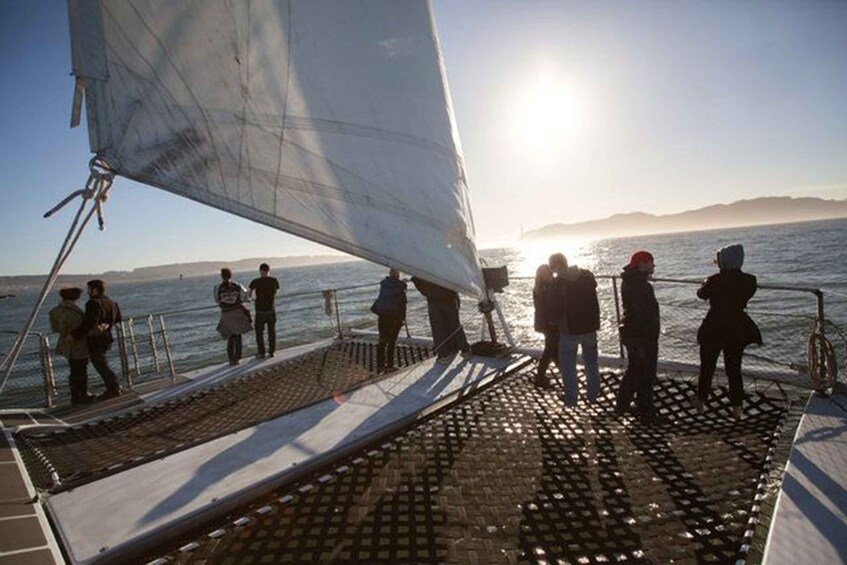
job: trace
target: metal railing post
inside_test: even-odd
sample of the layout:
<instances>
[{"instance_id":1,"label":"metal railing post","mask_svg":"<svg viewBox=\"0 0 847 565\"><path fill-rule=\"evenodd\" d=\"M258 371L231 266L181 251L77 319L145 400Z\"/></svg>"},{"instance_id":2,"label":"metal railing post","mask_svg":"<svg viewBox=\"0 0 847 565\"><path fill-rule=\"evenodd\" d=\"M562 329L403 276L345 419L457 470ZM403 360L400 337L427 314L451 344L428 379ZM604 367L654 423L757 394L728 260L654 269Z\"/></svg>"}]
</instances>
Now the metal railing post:
<instances>
[{"instance_id":1,"label":"metal railing post","mask_svg":"<svg viewBox=\"0 0 847 565\"><path fill-rule=\"evenodd\" d=\"M172 384L176 382L176 374L173 362L169 339L164 319L164 315L159 315L159 319L165 352Z\"/></svg>"},{"instance_id":2,"label":"metal railing post","mask_svg":"<svg viewBox=\"0 0 847 565\"><path fill-rule=\"evenodd\" d=\"M615 307L617 329L620 357L621 359L625 358L625 352L620 333L621 316L617 280L616 274L611 276L612 281Z\"/></svg>"},{"instance_id":3,"label":"metal railing post","mask_svg":"<svg viewBox=\"0 0 847 565\"><path fill-rule=\"evenodd\" d=\"M126 323L127 325L129 335L129 339L132 350L133 362L136 377L140 376L141 374L137 344L136 344L134 332L134 318L129 318ZM128 374L128 384L130 389L133 389L132 370Z\"/></svg>"},{"instance_id":4,"label":"metal railing post","mask_svg":"<svg viewBox=\"0 0 847 565\"><path fill-rule=\"evenodd\" d=\"M118 338L118 349L122 375L129 386L131 380L129 374L129 365L127 353L124 322L122 321L115 325Z\"/></svg>"},{"instance_id":5,"label":"metal railing post","mask_svg":"<svg viewBox=\"0 0 847 565\"><path fill-rule=\"evenodd\" d=\"M154 365L154 370L157 374L160 370L160 363L156 343L154 330L153 325L153 318L152 314L147 316L147 324L148 332Z\"/></svg>"},{"instance_id":6,"label":"metal railing post","mask_svg":"<svg viewBox=\"0 0 847 565\"><path fill-rule=\"evenodd\" d=\"M338 335L339 339L343 339L343 332L342 328L341 323L340 313L338 304L337 291L336 289L332 289L332 293L333 297L338 331Z\"/></svg>"},{"instance_id":7,"label":"metal railing post","mask_svg":"<svg viewBox=\"0 0 847 565\"><path fill-rule=\"evenodd\" d=\"M50 349L49 337L38 332L40 351L40 360L43 374L45 390L45 401L47 409L53 407L53 397L55 393L55 380Z\"/></svg>"}]
</instances>

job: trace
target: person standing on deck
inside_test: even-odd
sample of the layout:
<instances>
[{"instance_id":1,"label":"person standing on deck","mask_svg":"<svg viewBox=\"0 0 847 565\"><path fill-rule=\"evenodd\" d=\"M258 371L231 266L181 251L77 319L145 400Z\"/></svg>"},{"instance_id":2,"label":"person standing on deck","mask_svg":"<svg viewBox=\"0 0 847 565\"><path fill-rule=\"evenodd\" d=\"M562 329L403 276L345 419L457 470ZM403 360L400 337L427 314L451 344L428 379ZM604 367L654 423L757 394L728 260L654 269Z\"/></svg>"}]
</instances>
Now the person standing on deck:
<instances>
[{"instance_id":1,"label":"person standing on deck","mask_svg":"<svg viewBox=\"0 0 847 565\"><path fill-rule=\"evenodd\" d=\"M98 278L87 282L88 299L82 323L70 333L74 339L86 338L90 361L103 380L106 388L100 399L108 399L120 396L123 392L119 385L117 377L110 367L106 355L114 340L111 330L114 325L122 321L120 309L117 303L109 298L106 294L106 283Z\"/></svg>"},{"instance_id":2,"label":"person standing on deck","mask_svg":"<svg viewBox=\"0 0 847 565\"><path fill-rule=\"evenodd\" d=\"M260 277L252 280L249 285L249 297L252 301L255 296L255 312L254 325L257 347L257 358L265 358L266 353L264 337L264 328L267 327L268 339L267 357L274 357L276 341L275 328L276 317L275 308L275 297L280 288L279 282L276 278L269 276L270 268L267 263L262 263L259 267Z\"/></svg>"},{"instance_id":3,"label":"person standing on deck","mask_svg":"<svg viewBox=\"0 0 847 565\"><path fill-rule=\"evenodd\" d=\"M597 332L600 327L599 303L596 291L597 284L593 273L574 265L570 267L564 255L558 253L550 256L549 265L556 276L551 290L552 308L559 331L558 355L565 388L564 396L565 404L570 407L576 407L578 398L577 359L577 351L581 345L587 383L587 397L589 403L594 403L599 395L600 381L598 358Z\"/></svg>"},{"instance_id":4,"label":"person standing on deck","mask_svg":"<svg viewBox=\"0 0 847 565\"><path fill-rule=\"evenodd\" d=\"M234 366L239 364L242 354L242 334L250 330L251 326L250 313L244 304L248 299L247 292L242 285L232 280L232 273L230 269L224 267L221 271L222 282L215 286L213 291L216 304L221 308L221 316L217 329L221 336L227 340L227 352L230 365Z\"/></svg>"},{"instance_id":5,"label":"person standing on deck","mask_svg":"<svg viewBox=\"0 0 847 565\"><path fill-rule=\"evenodd\" d=\"M427 299L429 317L433 341L437 356L437 363L444 365L449 364L451 358L457 351L461 351L463 356L467 357L472 354L459 318L460 298L455 291L414 276L411 280L420 293Z\"/></svg>"},{"instance_id":6,"label":"person standing on deck","mask_svg":"<svg viewBox=\"0 0 847 565\"><path fill-rule=\"evenodd\" d=\"M698 331L697 337L700 348L700 370L697 396L693 401L699 412L703 411L709 396L718 356L723 352L725 370L729 386L729 396L734 419L740 420L742 415L743 387L741 368L744 347L753 343L762 345L762 337L758 327L745 311L746 306L757 290L757 277L740 271L744 260L743 245L737 244L721 248L716 255L716 262L720 271L707 279L697 292L698 298L709 301L710 307Z\"/></svg>"},{"instance_id":7,"label":"person standing on deck","mask_svg":"<svg viewBox=\"0 0 847 565\"><path fill-rule=\"evenodd\" d=\"M407 299L406 295L407 283L401 280L399 271L392 268L387 276L381 281L379 295L370 310L378 316L379 340L377 350L377 366L378 372L391 372L395 370L394 361L395 348L398 335L405 319Z\"/></svg>"},{"instance_id":8,"label":"person standing on deck","mask_svg":"<svg viewBox=\"0 0 847 565\"><path fill-rule=\"evenodd\" d=\"M87 368L89 356L86 338L75 339L70 333L83 323L84 313L76 303L82 293L81 288L62 288L59 292L61 300L59 305L50 310L49 315L51 329L60 334L56 347L56 352L65 357L68 361L70 370L69 379L69 386L72 405L86 404L95 399L88 391L88 382Z\"/></svg>"},{"instance_id":9,"label":"person standing on deck","mask_svg":"<svg viewBox=\"0 0 847 565\"><path fill-rule=\"evenodd\" d=\"M551 310L550 292L553 281L553 272L548 264L542 264L537 268L533 292L534 316L534 331L544 334L544 349L538 363L536 376L534 382L535 386L542 388L550 388L550 382L547 378L546 373L551 361L558 366L558 357L557 353L558 343L558 329Z\"/></svg>"},{"instance_id":10,"label":"person standing on deck","mask_svg":"<svg viewBox=\"0 0 847 565\"><path fill-rule=\"evenodd\" d=\"M649 281L655 269L653 255L646 251L639 251L633 254L629 262L623 269L621 291L623 307L623 318L620 328L620 340L626 348L628 365L620 384L616 398L615 412L620 415L628 411L634 396L640 418L646 425L654 424L658 421L653 402L653 387L656 376L658 353L658 342L660 331L660 312L653 288Z\"/></svg>"}]
</instances>

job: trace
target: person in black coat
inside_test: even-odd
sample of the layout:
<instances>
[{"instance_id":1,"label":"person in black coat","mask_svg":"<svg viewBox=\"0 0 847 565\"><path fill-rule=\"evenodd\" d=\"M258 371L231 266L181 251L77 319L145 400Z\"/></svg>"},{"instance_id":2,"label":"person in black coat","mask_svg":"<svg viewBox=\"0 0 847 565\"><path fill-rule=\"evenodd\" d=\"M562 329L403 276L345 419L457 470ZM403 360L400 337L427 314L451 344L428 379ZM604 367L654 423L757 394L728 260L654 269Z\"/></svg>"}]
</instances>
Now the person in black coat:
<instances>
[{"instance_id":1,"label":"person in black coat","mask_svg":"<svg viewBox=\"0 0 847 565\"><path fill-rule=\"evenodd\" d=\"M471 353L459 316L460 300L457 292L426 280L416 277L412 277L412 282L421 294L427 299L428 311L434 346L437 354L437 363L444 365L448 364L457 351L461 351L464 357L469 357Z\"/></svg>"},{"instance_id":2,"label":"person in black coat","mask_svg":"<svg viewBox=\"0 0 847 565\"><path fill-rule=\"evenodd\" d=\"M761 331L745 311L746 305L757 290L757 277L740 271L744 260L744 247L737 244L719 249L716 260L720 271L707 279L697 292L699 298L709 301L710 307L698 331L697 337L700 348L700 370L697 398L693 401L700 412L709 396L718 356L723 352L725 370L729 384L729 397L735 419L740 419L742 414L743 386L741 371L743 351L746 346L754 343L762 345Z\"/></svg>"},{"instance_id":3,"label":"person in black coat","mask_svg":"<svg viewBox=\"0 0 847 565\"><path fill-rule=\"evenodd\" d=\"M395 269L389 269L389 275L381 281L379 295L370 310L378 316L379 341L377 351L377 368L379 372L391 372L395 370L394 363L394 357L396 342L401 328L405 319L407 299L406 295L407 283L401 280L399 271Z\"/></svg>"},{"instance_id":4,"label":"person in black coat","mask_svg":"<svg viewBox=\"0 0 847 565\"><path fill-rule=\"evenodd\" d=\"M120 309L117 303L106 296L106 285L104 281L97 279L87 282L87 288L89 297L81 325L70 333L75 340L85 337L88 345L90 362L103 380L106 390L100 397L106 399L120 396L122 392L117 377L110 367L106 355L114 340L111 330L114 325L122 321Z\"/></svg>"},{"instance_id":5,"label":"person in black coat","mask_svg":"<svg viewBox=\"0 0 847 565\"><path fill-rule=\"evenodd\" d=\"M564 255L558 253L551 256L548 263L555 275L551 288L551 310L556 320L559 333L558 350L559 367L563 377L564 387L564 400L567 407L576 407L578 397L577 352L581 346L587 389L587 399L590 404L597 400L600 390L597 332L600 327L600 311L596 288L597 284L592 272L573 265L569 266Z\"/></svg>"},{"instance_id":6,"label":"person in black coat","mask_svg":"<svg viewBox=\"0 0 847 565\"><path fill-rule=\"evenodd\" d=\"M625 413L635 396L639 416L646 425L656 423L657 418L653 403L653 385L656 378L660 324L659 306L652 286L649 280L655 269L653 255L646 251L638 251L632 255L629 264L625 266L621 275L622 282L621 289L623 308L623 317L620 327L621 340L626 349L628 364L617 393L615 411L619 414Z\"/></svg>"},{"instance_id":7,"label":"person in black coat","mask_svg":"<svg viewBox=\"0 0 847 565\"><path fill-rule=\"evenodd\" d=\"M533 290L534 318L534 330L544 335L544 349L538 363L535 385L542 388L550 388L550 383L546 376L547 370L552 360L558 367L558 330L551 307L551 300L550 296L553 273L549 265L545 263L539 266L536 272L535 282Z\"/></svg>"}]
</instances>

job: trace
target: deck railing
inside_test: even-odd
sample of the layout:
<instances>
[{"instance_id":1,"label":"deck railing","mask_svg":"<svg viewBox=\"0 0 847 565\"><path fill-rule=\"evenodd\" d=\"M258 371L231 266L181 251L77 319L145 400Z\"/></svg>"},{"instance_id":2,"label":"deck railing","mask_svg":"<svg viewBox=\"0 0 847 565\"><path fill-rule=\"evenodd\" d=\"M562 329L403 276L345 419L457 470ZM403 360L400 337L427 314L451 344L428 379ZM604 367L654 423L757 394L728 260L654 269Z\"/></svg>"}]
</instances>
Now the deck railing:
<instances>
[{"instance_id":1,"label":"deck railing","mask_svg":"<svg viewBox=\"0 0 847 565\"><path fill-rule=\"evenodd\" d=\"M125 388L138 389L148 383L168 379L175 382L181 374L226 360L225 343L216 332L220 310L214 305L129 316L118 326L112 362ZM829 332L835 343L837 361L845 363L847 344L838 328L826 322L823 293L819 289L762 285L747 309L762 331L765 344L745 350L744 373L808 386L808 341L813 331ZM350 334L353 330L376 332L377 320L369 309L378 291L378 283L277 296L277 350ZM653 282L661 312L660 359L694 367L700 362L696 333L708 305L695 297L698 281L656 278ZM66 362L56 360L47 335L32 333L0 401L0 408L47 406L68 403ZM513 277L509 286L497 296L516 342L526 348L540 348L544 337L533 330L532 278ZM619 276L597 276L601 313L601 328L598 334L601 354L622 359L625 354L617 330L621 318ZM403 336L430 336L425 299L410 286L408 294L407 318ZM465 299L459 314L470 342L487 338L484 320L473 300ZM253 332L244 335L244 359L249 360L256 352ZM89 368L89 389L96 393L103 385L93 368Z\"/></svg>"}]
</instances>

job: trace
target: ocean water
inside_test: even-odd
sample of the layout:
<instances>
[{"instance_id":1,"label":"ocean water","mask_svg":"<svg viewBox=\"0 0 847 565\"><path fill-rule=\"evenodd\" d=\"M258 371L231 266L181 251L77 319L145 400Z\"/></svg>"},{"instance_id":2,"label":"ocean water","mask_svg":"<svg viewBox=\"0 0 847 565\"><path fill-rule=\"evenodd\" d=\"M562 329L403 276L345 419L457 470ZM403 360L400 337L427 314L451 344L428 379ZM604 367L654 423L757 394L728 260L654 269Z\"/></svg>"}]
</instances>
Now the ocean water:
<instances>
[{"instance_id":1,"label":"ocean water","mask_svg":"<svg viewBox=\"0 0 847 565\"><path fill-rule=\"evenodd\" d=\"M665 359L697 363L696 329L705 312L705 305L695 297L697 283L716 270L713 260L716 248L741 242L747 251L744 270L757 275L760 284L822 289L826 316L840 327L847 327L847 219L818 222L625 238L531 242L514 248L481 251L482 261L492 266L507 264L512 284L498 297L515 339L523 345L538 346L540 337L532 329L531 280L537 266L553 252L562 251L571 262L598 274L603 324L600 334L601 353L618 355L614 282L608 275L617 275L634 250L650 250L656 258L656 278L689 279L693 284L658 282L654 284L661 307L663 329L660 354ZM217 275L155 282L113 284L108 293L120 303L124 316L134 318L129 367L137 381L164 373L166 365L159 314L163 312L175 368L182 370L222 360L224 344L215 332L218 314L211 294ZM277 328L279 348L335 335L339 321L344 328L375 329L375 317L368 312L385 269L362 260L336 264L273 270L282 285ZM804 362L807 336L813 324L818 304L810 292L760 289L748 309L763 331L766 346L757 349L744 365L782 372ZM0 303L0 352L6 352L35 299L36 291L27 291ZM36 340L32 338L7 390L24 392L42 388ZM408 324L411 335L429 335L424 301L410 285ZM463 301L462 318L471 342L481 337L482 320L470 298ZM58 300L51 296L38 319L35 331L48 332L46 311ZM328 316L321 290L355 288L338 292ZM235 272L235 279L246 286L256 274ZM153 337L148 332L147 315L153 314ZM246 352L253 347L253 336L245 336ZM56 361L57 373L64 373L64 361Z\"/></svg>"}]
</instances>

